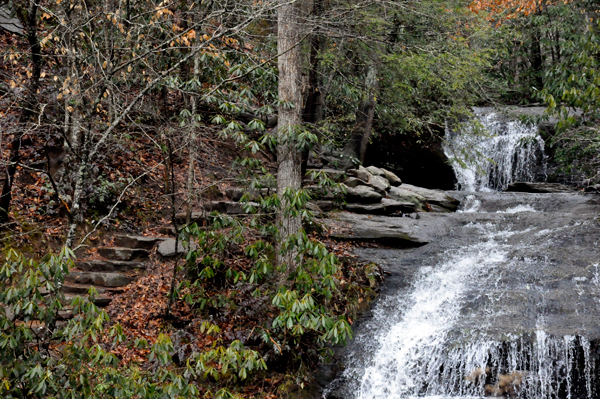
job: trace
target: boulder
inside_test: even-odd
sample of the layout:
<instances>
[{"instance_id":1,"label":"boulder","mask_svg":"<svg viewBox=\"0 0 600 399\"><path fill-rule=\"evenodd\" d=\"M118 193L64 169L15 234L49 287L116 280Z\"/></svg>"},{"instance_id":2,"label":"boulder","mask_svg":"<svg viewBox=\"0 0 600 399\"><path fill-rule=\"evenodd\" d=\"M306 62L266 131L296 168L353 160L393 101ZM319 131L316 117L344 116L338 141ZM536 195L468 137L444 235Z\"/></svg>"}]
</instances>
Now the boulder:
<instances>
[{"instance_id":1,"label":"boulder","mask_svg":"<svg viewBox=\"0 0 600 399\"><path fill-rule=\"evenodd\" d=\"M573 192L578 190L576 188L556 183L538 183L520 182L516 182L508 185L508 187L503 191L512 192L539 193L558 193Z\"/></svg>"},{"instance_id":2,"label":"boulder","mask_svg":"<svg viewBox=\"0 0 600 399\"><path fill-rule=\"evenodd\" d=\"M367 183L362 180L355 177L349 177L344 183L346 186L354 188L360 185L367 185L365 184Z\"/></svg>"},{"instance_id":3,"label":"boulder","mask_svg":"<svg viewBox=\"0 0 600 399\"><path fill-rule=\"evenodd\" d=\"M371 175L369 180L367 183L367 185L384 196L385 196L387 191L391 188L390 184L388 180L381 176L379 176Z\"/></svg>"},{"instance_id":4,"label":"boulder","mask_svg":"<svg viewBox=\"0 0 600 399\"><path fill-rule=\"evenodd\" d=\"M380 176L385 177L385 172L381 169L374 166L370 166L365 168L368 172L375 176Z\"/></svg>"},{"instance_id":5,"label":"boulder","mask_svg":"<svg viewBox=\"0 0 600 399\"><path fill-rule=\"evenodd\" d=\"M422 210L426 209L427 200L425 197L403 187L391 187L388 193L389 198L401 202L408 202L414 204L417 209Z\"/></svg>"},{"instance_id":6,"label":"boulder","mask_svg":"<svg viewBox=\"0 0 600 399\"><path fill-rule=\"evenodd\" d=\"M380 202L383 197L383 195L376 191L372 188L367 186L358 186L353 188L349 186L347 190L346 198L349 202L370 203L376 203Z\"/></svg>"},{"instance_id":7,"label":"boulder","mask_svg":"<svg viewBox=\"0 0 600 399\"><path fill-rule=\"evenodd\" d=\"M348 170L348 174L357 178L365 182L368 182L371 175L371 173L367 171L364 167L360 166L359 165L358 169L352 169Z\"/></svg>"},{"instance_id":8,"label":"boulder","mask_svg":"<svg viewBox=\"0 0 600 399\"><path fill-rule=\"evenodd\" d=\"M177 252L175 249L176 239L170 238L165 240L160 243L157 249L157 253L163 257L167 258L172 257L179 254L185 254L190 249L186 247L185 248L180 239L177 248ZM193 249L196 247L193 243L192 248Z\"/></svg>"},{"instance_id":9,"label":"boulder","mask_svg":"<svg viewBox=\"0 0 600 399\"><path fill-rule=\"evenodd\" d=\"M374 215L364 215L345 212L341 212L323 222L331 229L331 237L345 240L365 242L375 242L404 247L412 247L425 245L432 241L433 235L439 231L442 226L436 219L428 220L416 220L411 218L401 217L393 217Z\"/></svg>"},{"instance_id":10,"label":"boulder","mask_svg":"<svg viewBox=\"0 0 600 399\"><path fill-rule=\"evenodd\" d=\"M401 179L395 174L392 172L382 168L381 169L384 173L384 177L388 180L391 186L395 186L396 187L401 185L402 183Z\"/></svg>"},{"instance_id":11,"label":"boulder","mask_svg":"<svg viewBox=\"0 0 600 399\"><path fill-rule=\"evenodd\" d=\"M421 196L424 197L429 204L438 205L447 209L453 212L458 208L460 201L448 195L444 192L439 190L435 190L423 188L407 184L403 184L402 186L394 189L404 192L408 191Z\"/></svg>"}]
</instances>

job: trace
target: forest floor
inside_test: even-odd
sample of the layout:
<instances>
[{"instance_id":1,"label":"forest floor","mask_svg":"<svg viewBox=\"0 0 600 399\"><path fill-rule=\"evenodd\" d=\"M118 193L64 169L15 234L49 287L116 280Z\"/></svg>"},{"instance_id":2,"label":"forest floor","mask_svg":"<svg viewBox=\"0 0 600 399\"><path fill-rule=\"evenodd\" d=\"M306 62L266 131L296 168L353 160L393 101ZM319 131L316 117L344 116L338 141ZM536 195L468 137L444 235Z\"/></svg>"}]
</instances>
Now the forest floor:
<instances>
[{"instance_id":1,"label":"forest floor","mask_svg":"<svg viewBox=\"0 0 600 399\"><path fill-rule=\"evenodd\" d=\"M164 318L175 265L184 266L182 259L163 259L154 252L147 263L147 273L125 288L124 292L116 297L106 309L111 319L110 324L119 323L130 340L143 339L151 346L161 334L175 336L183 331L188 338L185 345L180 342L179 350L208 350L218 345L228 345L234 340L240 340L248 347L267 355L269 369L236 389L245 397L274 397L312 383L309 372L298 380L296 365L275 358L268 346L257 338L258 332L272 316L272 305L252 297L252 290L243 287L235 292L214 291L211 295L233 298L232 305L209 314L183 300L191 289L184 287L171 308L169 319ZM119 146L117 142L111 147L117 149L98 162L97 177L86 194L85 217L80 224L79 238L87 236L87 240L80 243L76 253L80 258L95 258L95 247L111 244L113 237L119 234L132 234L148 236L167 236L172 224L171 216L188 208L183 198L176 194L174 203L170 192L182 193L187 177L187 153L182 142L169 143L179 149L169 156L141 134L136 140L128 140L129 146ZM68 225L68 198L58 198L53 191L49 174L22 167L17 171L10 227L1 237L3 249L14 248L36 259L51 251L56 252L61 248ZM201 200L224 199L225 189L236 182L235 176L240 175L233 162L240 154L233 143L217 139L216 130L208 128L200 137L194 188L198 195L191 211L202 211ZM368 307L375 296L378 282L365 272L367 265L357 260L352 253L353 244L329 239L327 229L311 233L312 238L321 242L342 260L338 278L342 283L340 294L334 300L340 314L346 314L350 322ZM47 156L48 142L36 137L25 137L26 148L21 161L23 165L42 164ZM121 345L113 346L106 343L107 349L116 354L123 364L148 364L150 350ZM253 242L251 231L242 247L233 250L227 260L242 270L249 269L251 260L244 254L244 246ZM219 334L207 335L200 326L208 317L221 328ZM274 170L274 164L269 154L262 154L269 169ZM53 178L59 180L68 171L59 171ZM177 281L185 281L185 273L179 273Z\"/></svg>"}]
</instances>

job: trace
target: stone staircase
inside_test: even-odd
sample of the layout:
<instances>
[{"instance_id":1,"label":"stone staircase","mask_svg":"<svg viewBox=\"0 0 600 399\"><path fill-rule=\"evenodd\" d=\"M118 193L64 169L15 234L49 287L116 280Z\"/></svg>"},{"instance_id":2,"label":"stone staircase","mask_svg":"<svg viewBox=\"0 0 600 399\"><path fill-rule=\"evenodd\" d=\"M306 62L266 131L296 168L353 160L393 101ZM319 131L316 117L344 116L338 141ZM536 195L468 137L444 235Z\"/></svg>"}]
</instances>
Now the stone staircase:
<instances>
[{"instance_id":1,"label":"stone staircase","mask_svg":"<svg viewBox=\"0 0 600 399\"><path fill-rule=\"evenodd\" d=\"M70 271L62 288L68 303L76 296L87 296L90 287L94 286L98 293L94 301L97 306L102 307L109 305L115 295L123 292L125 286L134 281L145 272L147 260L154 246L165 239L165 237L152 237L121 235L114 238L114 246L105 246L97 248L97 252L104 259L75 260L75 268ZM68 317L68 308L66 312Z\"/></svg>"}]
</instances>

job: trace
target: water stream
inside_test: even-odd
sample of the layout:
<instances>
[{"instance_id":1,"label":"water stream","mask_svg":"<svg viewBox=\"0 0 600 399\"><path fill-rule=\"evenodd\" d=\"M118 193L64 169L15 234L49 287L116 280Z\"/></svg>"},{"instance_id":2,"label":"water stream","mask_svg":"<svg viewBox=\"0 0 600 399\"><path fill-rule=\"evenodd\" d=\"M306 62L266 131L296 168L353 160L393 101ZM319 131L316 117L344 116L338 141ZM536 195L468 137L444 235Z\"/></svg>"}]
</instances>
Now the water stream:
<instances>
[{"instance_id":1,"label":"water stream","mask_svg":"<svg viewBox=\"0 0 600 399\"><path fill-rule=\"evenodd\" d=\"M470 168L457 165L460 187L471 191L451 192L463 203L458 213L446 215L423 215L440 221L438 239L423 247L411 249L361 249L358 256L379 263L391 274L371 314L355 328L356 337L341 354L344 371L326 390L325 397L350 399L401 398L427 398L434 399L499 397L533 399L591 399L600 397L600 272L600 224L596 219L599 209L598 198L576 194L529 194L492 191L531 174L532 157L543 148L532 131L523 132L524 126L508 123L501 140L484 138L478 149L496 161L481 161ZM535 137L526 146L518 145L518 137ZM486 178L479 170L497 170ZM494 115L484 120L494 125Z\"/></svg>"},{"instance_id":2,"label":"water stream","mask_svg":"<svg viewBox=\"0 0 600 399\"><path fill-rule=\"evenodd\" d=\"M479 107L475 112L477 122L461 126L456 132L447 127L444 148L445 155L450 159L457 178L457 188L464 191L499 190L505 189L510 183L517 181L531 182L545 178L546 166L545 147L543 139L539 135L537 126L524 123L517 119L511 119L499 112Z\"/></svg>"}]
</instances>

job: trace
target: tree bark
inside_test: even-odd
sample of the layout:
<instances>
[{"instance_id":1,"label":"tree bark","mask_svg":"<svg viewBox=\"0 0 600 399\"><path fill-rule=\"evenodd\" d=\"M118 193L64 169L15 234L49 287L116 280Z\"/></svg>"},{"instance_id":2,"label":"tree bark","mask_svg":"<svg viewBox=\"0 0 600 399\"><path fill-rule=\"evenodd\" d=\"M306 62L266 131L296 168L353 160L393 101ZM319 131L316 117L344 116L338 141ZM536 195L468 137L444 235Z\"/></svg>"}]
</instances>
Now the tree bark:
<instances>
[{"instance_id":1,"label":"tree bark","mask_svg":"<svg viewBox=\"0 0 600 399\"><path fill-rule=\"evenodd\" d=\"M32 73L26 97L24 101L19 119L19 126L24 128L27 123L35 113L36 101L36 95L38 90L42 64L41 49L37 35L37 14L38 6L36 2L31 0L28 9L26 22L27 34L27 38L30 48L32 68ZM9 211L12 200L12 189L17 168L20 158L20 152L23 133L21 134L15 133L11 146L10 158L6 170L6 174L0 196L0 223L4 224L9 221Z\"/></svg>"},{"instance_id":2,"label":"tree bark","mask_svg":"<svg viewBox=\"0 0 600 399\"><path fill-rule=\"evenodd\" d=\"M372 133L372 129L375 111L375 92L377 88L377 70L375 65L371 65L368 69L365 81L366 93L362 102L359 106L356 115L356 127L353 132L351 139L348 145L350 151L362 164L364 161L367 147Z\"/></svg>"},{"instance_id":3,"label":"tree bark","mask_svg":"<svg viewBox=\"0 0 600 399\"><path fill-rule=\"evenodd\" d=\"M288 240L290 236L297 234L301 227L301 217L289 214L289 202L284 199L283 195L285 190L289 188L296 190L301 189L301 152L297 147L295 138L297 129L301 124L302 101L301 82L301 50L299 45L300 37L300 6L295 2L282 1L282 4L278 11L278 67L279 73L278 94L280 103L278 111L278 137L277 158L278 162L277 183L277 193L281 199L282 212L278 212L277 221L279 235L278 240L278 261L280 265L285 264L288 272L282 277L286 279L287 275L295 270L295 250L281 255L281 244Z\"/></svg>"}]
</instances>

